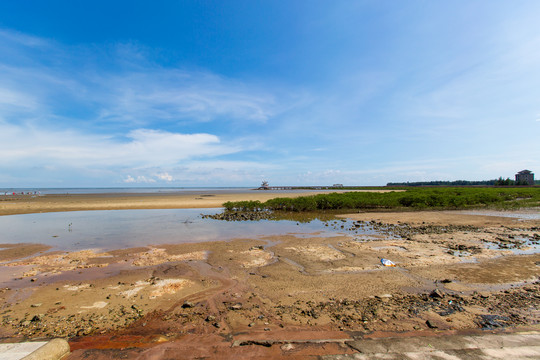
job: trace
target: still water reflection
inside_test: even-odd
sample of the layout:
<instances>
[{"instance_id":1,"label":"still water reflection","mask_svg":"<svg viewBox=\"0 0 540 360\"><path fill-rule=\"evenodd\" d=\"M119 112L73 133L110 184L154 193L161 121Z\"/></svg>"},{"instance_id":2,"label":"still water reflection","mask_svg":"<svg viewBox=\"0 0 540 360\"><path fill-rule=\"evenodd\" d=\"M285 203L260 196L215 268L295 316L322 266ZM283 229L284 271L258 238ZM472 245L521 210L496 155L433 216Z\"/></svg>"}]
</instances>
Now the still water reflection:
<instances>
[{"instance_id":1,"label":"still water reflection","mask_svg":"<svg viewBox=\"0 0 540 360\"><path fill-rule=\"evenodd\" d=\"M65 212L0 216L0 244L13 243L39 243L54 246L53 250L114 249L159 244L170 244L224 240L235 238L254 238L266 235L295 234L301 237L317 233L321 236L335 236L343 233L325 226L325 222L318 220L303 223L287 220L273 221L267 220L235 222L228 222L210 219L202 219L200 214L216 214L220 209L161 209L159 210L122 210Z\"/></svg>"}]
</instances>

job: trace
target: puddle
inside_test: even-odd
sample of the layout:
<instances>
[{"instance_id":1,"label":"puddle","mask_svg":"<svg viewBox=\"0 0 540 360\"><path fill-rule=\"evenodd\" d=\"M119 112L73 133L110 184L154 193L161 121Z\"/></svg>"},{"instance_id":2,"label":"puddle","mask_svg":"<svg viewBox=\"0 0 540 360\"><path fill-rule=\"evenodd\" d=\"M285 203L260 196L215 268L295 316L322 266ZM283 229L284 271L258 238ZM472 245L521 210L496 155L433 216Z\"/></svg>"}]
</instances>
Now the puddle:
<instances>
[{"instance_id":1,"label":"puddle","mask_svg":"<svg viewBox=\"0 0 540 360\"><path fill-rule=\"evenodd\" d=\"M528 220L540 220L540 209L526 209L528 210L514 211L471 211L461 211L462 214L474 215L485 216L492 216L503 217L516 218L523 221Z\"/></svg>"},{"instance_id":2,"label":"puddle","mask_svg":"<svg viewBox=\"0 0 540 360\"><path fill-rule=\"evenodd\" d=\"M384 246L372 247L373 250L378 250L376 251L385 250L395 250L400 252L409 251L405 248L400 246L394 246L390 245L388 246Z\"/></svg>"},{"instance_id":3,"label":"puddle","mask_svg":"<svg viewBox=\"0 0 540 360\"><path fill-rule=\"evenodd\" d=\"M516 237L513 242L484 242L484 246L488 249L492 250L511 251L515 255L528 255L540 253L540 244L538 240L520 237Z\"/></svg>"}]
</instances>

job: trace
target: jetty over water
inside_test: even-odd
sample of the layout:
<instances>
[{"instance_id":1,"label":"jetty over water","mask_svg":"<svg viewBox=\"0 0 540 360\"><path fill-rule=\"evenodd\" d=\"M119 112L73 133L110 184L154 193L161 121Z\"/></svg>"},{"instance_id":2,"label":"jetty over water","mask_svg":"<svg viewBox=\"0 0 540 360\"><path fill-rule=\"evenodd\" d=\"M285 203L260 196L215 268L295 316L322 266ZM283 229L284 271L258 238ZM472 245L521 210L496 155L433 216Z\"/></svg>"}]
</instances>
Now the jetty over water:
<instances>
[{"instance_id":1,"label":"jetty over water","mask_svg":"<svg viewBox=\"0 0 540 360\"><path fill-rule=\"evenodd\" d=\"M261 186L254 190L323 190L340 189L344 188L344 186L340 184L336 184L331 186L270 186L267 184L263 183Z\"/></svg>"},{"instance_id":2,"label":"jetty over water","mask_svg":"<svg viewBox=\"0 0 540 360\"><path fill-rule=\"evenodd\" d=\"M268 186L264 187L262 186L256 189L259 190L289 190L306 189L306 187L294 186ZM322 188L317 188L313 187L313 189L320 189Z\"/></svg>"}]
</instances>

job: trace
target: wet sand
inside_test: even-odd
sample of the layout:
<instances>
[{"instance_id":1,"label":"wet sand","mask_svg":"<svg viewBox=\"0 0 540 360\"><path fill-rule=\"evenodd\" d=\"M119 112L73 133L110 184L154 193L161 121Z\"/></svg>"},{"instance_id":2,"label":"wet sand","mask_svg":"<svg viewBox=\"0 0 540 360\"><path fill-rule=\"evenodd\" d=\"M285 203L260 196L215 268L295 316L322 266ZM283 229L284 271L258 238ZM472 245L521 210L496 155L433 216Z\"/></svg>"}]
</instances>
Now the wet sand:
<instances>
[{"instance_id":1,"label":"wet sand","mask_svg":"<svg viewBox=\"0 0 540 360\"><path fill-rule=\"evenodd\" d=\"M2 285L0 289L1 336L4 340L60 336L69 338L73 353L68 359L106 359L115 357L151 359L182 352L189 358L236 358L240 357L285 358L311 358L318 355L354 353L344 342L353 337L385 336L398 333L444 334L449 332L504 329L520 327L537 327L540 320L540 254L518 255L540 242L540 220L524 220L499 216L473 215L456 212L409 212L405 213L366 213L343 215L356 223L331 220L327 225L343 232L342 236L327 237L291 234L191 244L165 244L105 251L50 252L36 244L2 244ZM357 230L366 227L378 229L378 235L366 235ZM380 258L392 259L397 267L383 267ZM115 207L123 202L116 198Z\"/></svg>"}]
</instances>

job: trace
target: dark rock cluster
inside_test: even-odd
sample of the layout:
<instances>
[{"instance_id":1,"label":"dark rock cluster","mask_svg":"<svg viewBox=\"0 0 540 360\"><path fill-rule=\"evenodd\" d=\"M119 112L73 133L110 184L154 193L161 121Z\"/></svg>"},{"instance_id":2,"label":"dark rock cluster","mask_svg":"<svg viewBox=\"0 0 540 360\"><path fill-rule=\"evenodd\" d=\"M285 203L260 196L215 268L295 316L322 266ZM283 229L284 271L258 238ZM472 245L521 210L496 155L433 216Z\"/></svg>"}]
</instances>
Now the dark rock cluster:
<instances>
[{"instance_id":1,"label":"dark rock cluster","mask_svg":"<svg viewBox=\"0 0 540 360\"><path fill-rule=\"evenodd\" d=\"M200 215L204 219L208 218L216 220L233 221L254 221L261 220L272 219L273 216L271 212L265 211L252 211L242 212L230 211L226 211L221 213L212 215Z\"/></svg>"}]
</instances>

